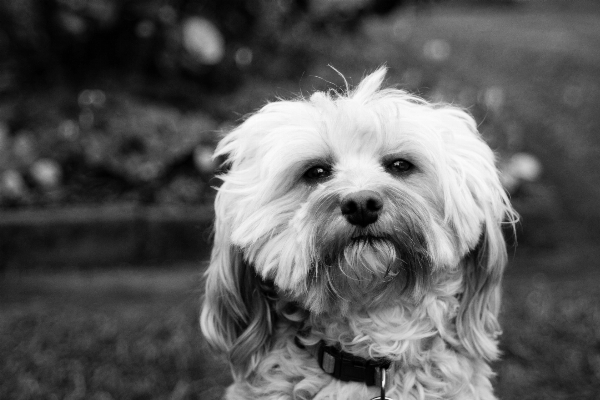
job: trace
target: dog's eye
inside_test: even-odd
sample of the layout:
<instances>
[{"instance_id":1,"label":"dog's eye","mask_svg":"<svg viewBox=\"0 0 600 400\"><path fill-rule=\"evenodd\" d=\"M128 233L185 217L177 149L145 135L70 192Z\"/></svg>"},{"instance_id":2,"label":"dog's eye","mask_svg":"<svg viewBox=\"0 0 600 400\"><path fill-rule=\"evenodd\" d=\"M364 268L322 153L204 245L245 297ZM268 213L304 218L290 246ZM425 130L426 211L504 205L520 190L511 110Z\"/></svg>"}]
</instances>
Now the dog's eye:
<instances>
[{"instance_id":1,"label":"dog's eye","mask_svg":"<svg viewBox=\"0 0 600 400\"><path fill-rule=\"evenodd\" d=\"M405 173L413 169L414 165L411 163L407 161L402 159L399 159L392 162L387 165L387 169L392 173Z\"/></svg>"},{"instance_id":2,"label":"dog's eye","mask_svg":"<svg viewBox=\"0 0 600 400\"><path fill-rule=\"evenodd\" d=\"M321 166L314 166L306 171L304 175L305 179L311 182L321 181L331 176L332 172L329 167Z\"/></svg>"}]
</instances>

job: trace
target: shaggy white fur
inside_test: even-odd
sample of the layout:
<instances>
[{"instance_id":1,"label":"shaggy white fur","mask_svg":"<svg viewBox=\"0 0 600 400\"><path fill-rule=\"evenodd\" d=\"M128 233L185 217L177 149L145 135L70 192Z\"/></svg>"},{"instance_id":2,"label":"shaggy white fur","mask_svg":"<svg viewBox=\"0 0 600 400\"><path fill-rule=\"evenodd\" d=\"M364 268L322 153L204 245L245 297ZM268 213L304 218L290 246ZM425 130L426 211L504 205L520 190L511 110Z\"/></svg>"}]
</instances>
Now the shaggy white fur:
<instances>
[{"instance_id":1,"label":"shaggy white fur","mask_svg":"<svg viewBox=\"0 0 600 400\"><path fill-rule=\"evenodd\" d=\"M500 183L492 151L481 138L471 117L460 109L428 103L401 90L380 88L386 72L383 67L365 78L356 89L345 93L316 93L310 98L270 103L222 139L214 156L224 156L229 169L217 194L214 246L206 279L206 291L200 326L210 345L228 355L235 382L227 391L228 399L369 399L379 394L379 388L336 380L321 370L312 354L295 343L296 336L308 348L322 341L364 358L385 358L392 361L386 395L396 399L494 399L490 378L494 375L487 363L498 357L497 343L501 277L507 256L501 226L515 223L516 216Z\"/></svg>"}]
</instances>

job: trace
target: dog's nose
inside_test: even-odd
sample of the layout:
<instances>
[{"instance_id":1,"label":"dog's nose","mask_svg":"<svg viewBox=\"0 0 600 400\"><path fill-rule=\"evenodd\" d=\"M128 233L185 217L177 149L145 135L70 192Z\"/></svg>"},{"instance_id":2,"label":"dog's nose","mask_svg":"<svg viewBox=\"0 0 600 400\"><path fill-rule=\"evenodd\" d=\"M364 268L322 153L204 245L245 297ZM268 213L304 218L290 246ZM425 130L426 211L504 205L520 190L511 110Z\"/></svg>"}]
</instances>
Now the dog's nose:
<instances>
[{"instance_id":1,"label":"dog's nose","mask_svg":"<svg viewBox=\"0 0 600 400\"><path fill-rule=\"evenodd\" d=\"M340 205L342 213L350 224L357 225L364 227L377 221L378 217L383 206L383 201L381 197L377 192L370 190L362 190L351 194L350 194L343 198Z\"/></svg>"}]
</instances>

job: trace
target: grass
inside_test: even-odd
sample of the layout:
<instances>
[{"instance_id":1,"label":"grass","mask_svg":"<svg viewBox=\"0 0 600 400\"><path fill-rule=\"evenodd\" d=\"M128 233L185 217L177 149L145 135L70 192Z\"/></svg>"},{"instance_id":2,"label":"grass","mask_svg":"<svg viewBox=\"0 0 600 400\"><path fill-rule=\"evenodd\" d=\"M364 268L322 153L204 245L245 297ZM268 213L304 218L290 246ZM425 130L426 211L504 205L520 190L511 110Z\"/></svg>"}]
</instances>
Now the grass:
<instances>
[{"instance_id":1,"label":"grass","mask_svg":"<svg viewBox=\"0 0 600 400\"><path fill-rule=\"evenodd\" d=\"M3 378L0 385L0 398L5 399L112 399L210 399L219 398L229 375L227 367L213 357L201 340L197 320L199 298L198 269L180 268L175 271L151 270L110 271L78 273L72 272L6 277L1 283L0 335L0 374Z\"/></svg>"},{"instance_id":2,"label":"grass","mask_svg":"<svg viewBox=\"0 0 600 400\"><path fill-rule=\"evenodd\" d=\"M217 399L230 380L227 367L207 350L198 330L199 268L181 266L170 269L105 270L82 272L34 273L5 276L0 283L0 399ZM554 277L540 272L532 276L512 272L506 279L502 321L505 332L502 340L503 360L495 365L498 376L495 385L501 399L595 399L600 395L600 275L592 273L575 277Z\"/></svg>"},{"instance_id":3,"label":"grass","mask_svg":"<svg viewBox=\"0 0 600 400\"><path fill-rule=\"evenodd\" d=\"M498 373L497 391L501 399L600 399L600 274L582 275L569 279L552 279L541 272L529 277L511 277L506 281L502 319L504 333L502 340L503 360L495 366Z\"/></svg>"}]
</instances>

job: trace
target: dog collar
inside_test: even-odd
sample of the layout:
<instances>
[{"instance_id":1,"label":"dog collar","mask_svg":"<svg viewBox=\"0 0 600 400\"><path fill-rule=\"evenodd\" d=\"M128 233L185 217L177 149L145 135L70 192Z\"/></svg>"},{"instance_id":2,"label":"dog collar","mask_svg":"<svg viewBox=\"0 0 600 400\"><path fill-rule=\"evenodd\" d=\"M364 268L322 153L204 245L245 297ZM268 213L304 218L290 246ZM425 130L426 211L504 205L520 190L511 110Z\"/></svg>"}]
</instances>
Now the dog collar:
<instances>
[{"instance_id":1,"label":"dog collar","mask_svg":"<svg viewBox=\"0 0 600 400\"><path fill-rule=\"evenodd\" d=\"M295 342L297 346L308 351L317 358L319 366L327 373L335 378L346 382L350 381L364 383L368 386L378 386L381 381L381 368L386 370L391 366L391 361L386 359L366 359L343 351L335 346L327 345L321 340L317 345L309 347L305 346L295 336Z\"/></svg>"}]
</instances>

